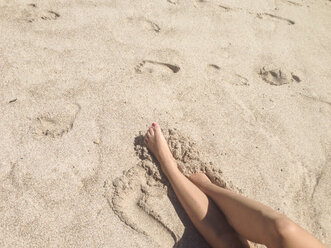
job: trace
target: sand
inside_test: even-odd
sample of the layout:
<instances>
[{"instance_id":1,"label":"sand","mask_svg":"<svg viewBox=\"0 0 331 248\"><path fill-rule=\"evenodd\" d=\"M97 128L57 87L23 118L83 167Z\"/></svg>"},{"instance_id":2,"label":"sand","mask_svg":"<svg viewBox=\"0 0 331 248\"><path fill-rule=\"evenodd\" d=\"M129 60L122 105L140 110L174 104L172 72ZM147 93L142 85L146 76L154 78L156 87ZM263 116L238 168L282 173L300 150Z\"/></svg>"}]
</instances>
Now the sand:
<instances>
[{"instance_id":1,"label":"sand","mask_svg":"<svg viewBox=\"0 0 331 248\"><path fill-rule=\"evenodd\" d=\"M152 122L156 120L162 128L181 169L186 175L198 171L206 172L218 184L257 200L287 215L327 245L331 247L331 220L330 216L331 196L331 84L331 2L327 0L283 0L267 1L209 0L201 1L189 0L126 1L0 0L0 240L0 247L208 247L189 221L159 167L142 142L142 136Z\"/></svg>"}]
</instances>

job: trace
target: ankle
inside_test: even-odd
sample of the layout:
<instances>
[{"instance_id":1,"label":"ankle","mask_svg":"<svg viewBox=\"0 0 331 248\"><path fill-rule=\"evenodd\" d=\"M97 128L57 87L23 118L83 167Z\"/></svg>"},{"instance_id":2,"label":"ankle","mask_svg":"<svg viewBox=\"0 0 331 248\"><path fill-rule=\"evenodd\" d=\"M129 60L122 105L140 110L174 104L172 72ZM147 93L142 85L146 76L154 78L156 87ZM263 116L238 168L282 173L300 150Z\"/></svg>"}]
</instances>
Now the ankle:
<instances>
[{"instance_id":1,"label":"ankle","mask_svg":"<svg viewBox=\"0 0 331 248\"><path fill-rule=\"evenodd\" d=\"M179 172L179 170L176 162L174 158L169 158L165 161L167 162L160 162L161 168L164 173L168 178L169 174L171 174Z\"/></svg>"},{"instance_id":2,"label":"ankle","mask_svg":"<svg viewBox=\"0 0 331 248\"><path fill-rule=\"evenodd\" d=\"M176 161L170 152L170 151L168 152L160 152L157 157L157 159L160 163L162 166L166 167L170 166L174 164L176 164L176 168L177 166Z\"/></svg>"}]
</instances>

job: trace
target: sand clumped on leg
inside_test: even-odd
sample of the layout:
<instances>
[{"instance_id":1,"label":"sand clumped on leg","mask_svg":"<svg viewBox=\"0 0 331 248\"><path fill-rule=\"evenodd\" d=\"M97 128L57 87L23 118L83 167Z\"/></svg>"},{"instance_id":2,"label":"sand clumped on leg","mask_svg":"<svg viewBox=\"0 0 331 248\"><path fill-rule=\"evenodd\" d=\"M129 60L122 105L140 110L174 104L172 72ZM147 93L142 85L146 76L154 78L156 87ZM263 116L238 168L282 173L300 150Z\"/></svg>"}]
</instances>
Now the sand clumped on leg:
<instances>
[{"instance_id":1,"label":"sand clumped on leg","mask_svg":"<svg viewBox=\"0 0 331 248\"><path fill-rule=\"evenodd\" d=\"M210 179L214 183L219 186L237 191L241 190L235 187L234 187L232 183L223 179L223 175L222 171L215 166L212 161L205 161L202 159L201 152L197 144L191 139L181 134L177 129L173 128L173 129L162 130L171 152L177 163L179 169L185 176L189 176L194 173L205 173ZM135 149L136 153L141 160L141 166L145 168L152 175L154 179L161 181L165 183L164 179L161 175L159 165L155 158L151 155L146 146L142 143L135 144Z\"/></svg>"}]
</instances>

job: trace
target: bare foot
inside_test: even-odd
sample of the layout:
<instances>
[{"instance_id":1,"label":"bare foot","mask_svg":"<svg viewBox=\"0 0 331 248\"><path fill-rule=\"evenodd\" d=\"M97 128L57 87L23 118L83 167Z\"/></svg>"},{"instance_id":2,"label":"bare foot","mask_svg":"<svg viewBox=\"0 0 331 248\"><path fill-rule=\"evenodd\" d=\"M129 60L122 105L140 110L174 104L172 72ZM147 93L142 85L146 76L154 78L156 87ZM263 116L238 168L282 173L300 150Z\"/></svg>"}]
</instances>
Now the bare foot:
<instances>
[{"instance_id":1,"label":"bare foot","mask_svg":"<svg viewBox=\"0 0 331 248\"><path fill-rule=\"evenodd\" d=\"M169 169L169 167L177 167L175 160L172 155L169 148L164 136L159 125L155 123L153 123L146 133L144 138L144 142L149 150L153 153L156 158L160 163L163 171L166 172L165 170Z\"/></svg>"}]
</instances>

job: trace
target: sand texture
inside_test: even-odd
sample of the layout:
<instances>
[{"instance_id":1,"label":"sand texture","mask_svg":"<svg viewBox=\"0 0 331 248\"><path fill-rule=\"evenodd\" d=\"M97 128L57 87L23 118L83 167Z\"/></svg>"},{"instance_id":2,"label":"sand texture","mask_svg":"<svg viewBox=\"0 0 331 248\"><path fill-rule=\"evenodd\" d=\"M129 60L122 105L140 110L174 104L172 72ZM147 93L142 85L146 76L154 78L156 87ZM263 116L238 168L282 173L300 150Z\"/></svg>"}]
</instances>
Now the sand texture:
<instances>
[{"instance_id":1,"label":"sand texture","mask_svg":"<svg viewBox=\"0 0 331 248\"><path fill-rule=\"evenodd\" d=\"M0 247L209 247L193 227L156 162L143 144L142 136L153 121L159 123L182 172L187 175L196 172L206 172L216 184L255 199L287 215L330 247L331 243L331 31L331 1L327 0L202 0L108 1L20 0L0 0Z\"/></svg>"}]
</instances>

